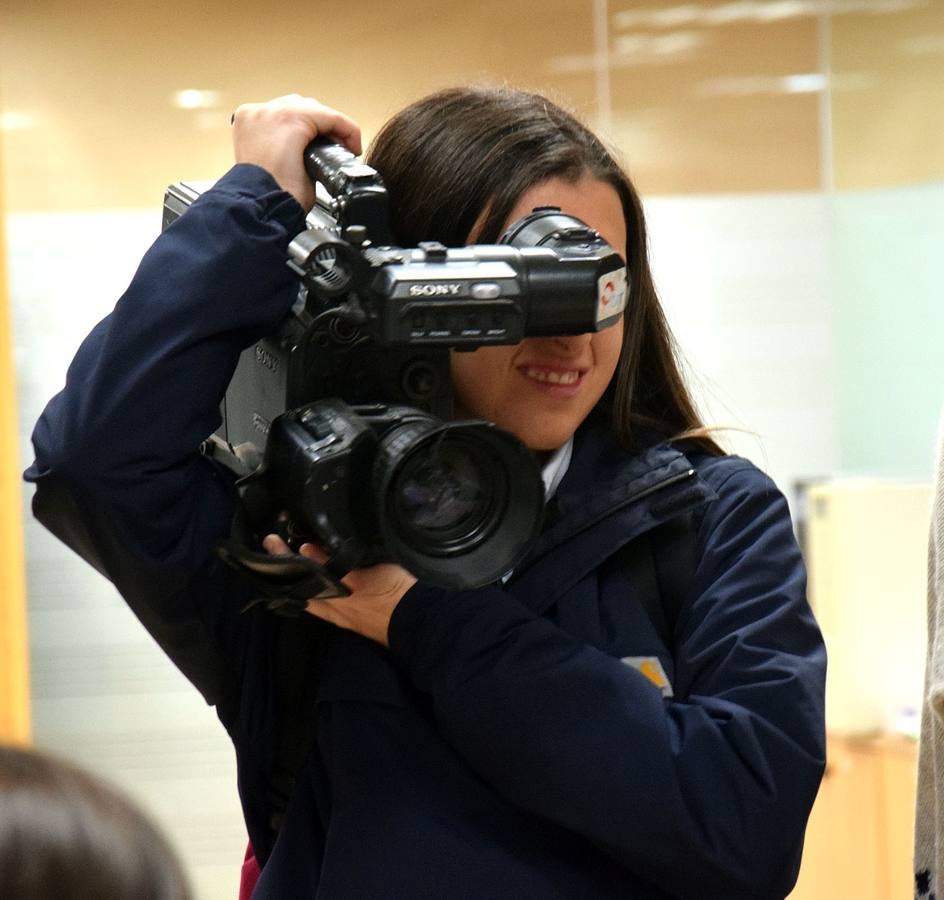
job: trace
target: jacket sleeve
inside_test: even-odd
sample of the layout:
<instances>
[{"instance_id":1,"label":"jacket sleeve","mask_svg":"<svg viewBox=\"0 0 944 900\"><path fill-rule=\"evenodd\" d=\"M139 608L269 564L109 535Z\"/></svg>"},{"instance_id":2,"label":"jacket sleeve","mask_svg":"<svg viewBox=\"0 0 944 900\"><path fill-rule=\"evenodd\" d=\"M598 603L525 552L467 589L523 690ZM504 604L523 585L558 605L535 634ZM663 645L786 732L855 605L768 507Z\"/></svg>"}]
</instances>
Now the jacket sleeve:
<instances>
[{"instance_id":1,"label":"jacket sleeve","mask_svg":"<svg viewBox=\"0 0 944 900\"><path fill-rule=\"evenodd\" d=\"M805 598L805 572L784 499L769 480L746 462L727 475L697 529L701 555L690 597L676 628L674 699L666 700L644 676L610 655L583 644L497 588L451 595L419 584L400 602L390 626L390 645L421 689L431 692L442 731L481 776L516 804L585 836L639 875L676 896L694 898L785 897L796 878L805 825L824 767L823 696L826 653Z\"/></svg>"},{"instance_id":2,"label":"jacket sleeve","mask_svg":"<svg viewBox=\"0 0 944 900\"><path fill-rule=\"evenodd\" d=\"M229 598L225 572L211 562L211 547L229 528L234 505L231 479L198 454L198 447L220 425L220 402L242 349L274 326L295 301L297 283L285 264L287 241L305 225L302 208L262 168L239 164L204 194L155 241L115 309L86 338L69 368L65 387L46 407L32 434L36 458L24 477L37 484L33 510L43 523L112 580L144 624L211 703L219 698L226 625L234 623L238 599Z\"/></svg>"}]
</instances>

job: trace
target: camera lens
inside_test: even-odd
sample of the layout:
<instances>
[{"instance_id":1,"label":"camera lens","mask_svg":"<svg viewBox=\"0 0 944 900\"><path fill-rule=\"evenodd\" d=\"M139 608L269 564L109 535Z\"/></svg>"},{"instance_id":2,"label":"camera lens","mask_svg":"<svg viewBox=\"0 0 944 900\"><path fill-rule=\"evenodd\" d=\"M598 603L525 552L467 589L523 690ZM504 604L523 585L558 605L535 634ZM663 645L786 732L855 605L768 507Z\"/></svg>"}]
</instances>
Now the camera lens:
<instances>
[{"instance_id":1,"label":"camera lens","mask_svg":"<svg viewBox=\"0 0 944 900\"><path fill-rule=\"evenodd\" d=\"M378 499L377 518L386 552L423 581L454 589L472 588L493 582L514 567L539 531L543 508L543 484L533 455L514 436L486 422L445 423L421 414L392 428L381 440L374 468L374 493Z\"/></svg>"},{"instance_id":2,"label":"camera lens","mask_svg":"<svg viewBox=\"0 0 944 900\"><path fill-rule=\"evenodd\" d=\"M428 544L432 551L443 554L453 553L485 539L493 530L496 519L501 516L507 501L507 489L501 468L495 468L491 453L485 455L460 434L446 431L440 433L419 452L414 452L398 472L390 488L393 512L405 536Z\"/></svg>"}]
</instances>

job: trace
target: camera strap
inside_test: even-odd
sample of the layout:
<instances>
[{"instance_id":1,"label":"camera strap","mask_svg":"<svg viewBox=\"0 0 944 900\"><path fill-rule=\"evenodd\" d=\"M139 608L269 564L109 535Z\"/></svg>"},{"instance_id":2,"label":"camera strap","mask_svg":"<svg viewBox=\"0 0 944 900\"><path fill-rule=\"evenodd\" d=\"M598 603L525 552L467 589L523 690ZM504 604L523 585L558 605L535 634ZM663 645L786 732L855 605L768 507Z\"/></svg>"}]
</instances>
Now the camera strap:
<instances>
[{"instance_id":1,"label":"camera strap","mask_svg":"<svg viewBox=\"0 0 944 900\"><path fill-rule=\"evenodd\" d=\"M615 557L616 566L631 582L642 606L664 646L673 654L676 626L692 585L698 560L698 550L694 523L690 513L676 517L635 538L618 551Z\"/></svg>"},{"instance_id":2,"label":"camera strap","mask_svg":"<svg viewBox=\"0 0 944 900\"><path fill-rule=\"evenodd\" d=\"M219 542L215 548L217 554L227 565L243 574L259 592L260 596L248 603L243 612L262 602L271 611L282 615L293 616L304 613L309 599L324 599L349 595L350 591L326 568L313 560L298 554L282 555L271 555L250 550L241 541L231 538Z\"/></svg>"}]
</instances>

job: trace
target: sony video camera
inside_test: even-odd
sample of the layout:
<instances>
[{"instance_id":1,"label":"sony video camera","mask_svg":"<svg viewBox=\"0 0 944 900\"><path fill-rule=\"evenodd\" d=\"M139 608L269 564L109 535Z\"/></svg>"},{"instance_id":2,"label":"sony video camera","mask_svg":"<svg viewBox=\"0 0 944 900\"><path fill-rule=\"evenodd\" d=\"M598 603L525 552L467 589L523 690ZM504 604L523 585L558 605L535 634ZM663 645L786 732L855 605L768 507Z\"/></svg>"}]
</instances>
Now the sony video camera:
<instances>
[{"instance_id":1,"label":"sony video camera","mask_svg":"<svg viewBox=\"0 0 944 900\"><path fill-rule=\"evenodd\" d=\"M296 304L279 327L243 352L222 403L222 425L204 449L241 476L241 492L256 534L277 529L295 545L311 539L331 554L326 567L268 558L231 542L222 549L224 558L275 586L271 593L303 607L305 597L346 594L337 579L348 570L386 560L399 562L421 580L458 590L493 582L515 566L538 532L543 508L543 486L534 456L512 435L487 422L453 421L449 351L516 343L528 335L578 334L600 330L617 322L627 299L626 269L621 256L585 224L553 207L539 208L511 226L497 244L449 248L432 241L411 249L398 247L390 230L386 190L377 172L337 145L314 141L305 152L305 166L319 193L304 230L290 242L287 263L301 280ZM184 213L202 191L181 181L169 187L164 198L164 229Z\"/></svg>"}]
</instances>

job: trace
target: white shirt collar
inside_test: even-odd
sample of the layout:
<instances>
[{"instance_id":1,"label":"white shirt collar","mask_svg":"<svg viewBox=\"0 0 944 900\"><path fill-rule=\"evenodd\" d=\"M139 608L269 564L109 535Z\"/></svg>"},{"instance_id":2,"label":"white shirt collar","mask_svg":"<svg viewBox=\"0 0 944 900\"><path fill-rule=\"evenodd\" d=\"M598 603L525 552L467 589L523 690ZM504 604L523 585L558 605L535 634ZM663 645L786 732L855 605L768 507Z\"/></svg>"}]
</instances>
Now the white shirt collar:
<instances>
[{"instance_id":1,"label":"white shirt collar","mask_svg":"<svg viewBox=\"0 0 944 900\"><path fill-rule=\"evenodd\" d=\"M545 464L542 470L542 477L545 487L545 501L549 500L555 493L570 465L573 447L573 436L564 445L554 452Z\"/></svg>"},{"instance_id":2,"label":"white shirt collar","mask_svg":"<svg viewBox=\"0 0 944 900\"><path fill-rule=\"evenodd\" d=\"M552 454L542 469L542 477L545 487L545 503L552 498L568 469L572 458L573 442L573 436L565 444ZM515 570L511 568L501 579L502 583L506 583Z\"/></svg>"}]
</instances>

